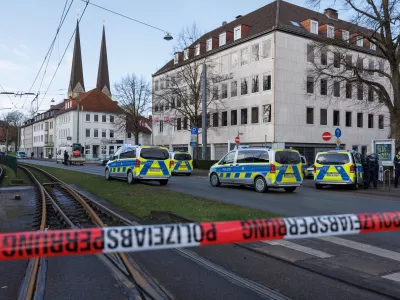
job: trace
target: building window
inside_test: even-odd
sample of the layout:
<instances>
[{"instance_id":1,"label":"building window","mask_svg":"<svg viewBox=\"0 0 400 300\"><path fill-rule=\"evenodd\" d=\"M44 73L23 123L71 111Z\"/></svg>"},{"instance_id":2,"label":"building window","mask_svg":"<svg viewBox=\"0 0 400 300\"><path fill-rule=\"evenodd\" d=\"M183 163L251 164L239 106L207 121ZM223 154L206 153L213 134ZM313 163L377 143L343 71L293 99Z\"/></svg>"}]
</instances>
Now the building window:
<instances>
[{"instance_id":1,"label":"building window","mask_svg":"<svg viewBox=\"0 0 400 300\"><path fill-rule=\"evenodd\" d=\"M362 47L363 47L363 37L359 36L357 36L357 38L356 42L357 46Z\"/></svg>"},{"instance_id":2,"label":"building window","mask_svg":"<svg viewBox=\"0 0 400 300\"><path fill-rule=\"evenodd\" d=\"M356 66L359 72L362 73L363 71L363 58L359 57L358 56Z\"/></svg>"},{"instance_id":3,"label":"building window","mask_svg":"<svg viewBox=\"0 0 400 300\"><path fill-rule=\"evenodd\" d=\"M312 77L307 77L307 83L306 87L307 89L307 93L311 93L310 94L314 93L314 78Z\"/></svg>"},{"instance_id":4,"label":"building window","mask_svg":"<svg viewBox=\"0 0 400 300\"><path fill-rule=\"evenodd\" d=\"M238 26L234 28L234 40L240 39L241 37L241 26Z\"/></svg>"},{"instance_id":5,"label":"building window","mask_svg":"<svg viewBox=\"0 0 400 300\"><path fill-rule=\"evenodd\" d=\"M110 130L110 138L114 138L114 131L112 130Z\"/></svg>"},{"instance_id":6,"label":"building window","mask_svg":"<svg viewBox=\"0 0 400 300\"><path fill-rule=\"evenodd\" d=\"M247 108L243 108L242 110L241 108L241 125L246 125L248 123Z\"/></svg>"},{"instance_id":7,"label":"building window","mask_svg":"<svg viewBox=\"0 0 400 300\"><path fill-rule=\"evenodd\" d=\"M352 112L346 111L345 117L346 116L345 126L347 127L351 127L352 125Z\"/></svg>"},{"instance_id":8,"label":"building window","mask_svg":"<svg viewBox=\"0 0 400 300\"><path fill-rule=\"evenodd\" d=\"M352 59L352 55L346 55L346 70L351 70L353 66Z\"/></svg>"},{"instance_id":9,"label":"building window","mask_svg":"<svg viewBox=\"0 0 400 300\"><path fill-rule=\"evenodd\" d=\"M177 118L176 122L178 122L176 124L177 130L181 130L182 129L181 125L182 126L181 122L181 118Z\"/></svg>"},{"instance_id":10,"label":"building window","mask_svg":"<svg viewBox=\"0 0 400 300\"><path fill-rule=\"evenodd\" d=\"M221 98L224 99L228 97L228 92L227 83L225 82L221 84Z\"/></svg>"},{"instance_id":11,"label":"building window","mask_svg":"<svg viewBox=\"0 0 400 300\"><path fill-rule=\"evenodd\" d=\"M263 123L267 123L271 122L271 104L266 104L268 105L263 105L263 117L262 119Z\"/></svg>"},{"instance_id":12,"label":"building window","mask_svg":"<svg viewBox=\"0 0 400 300\"><path fill-rule=\"evenodd\" d=\"M241 66L246 65L248 62L248 48L243 48L245 49L241 49Z\"/></svg>"},{"instance_id":13,"label":"building window","mask_svg":"<svg viewBox=\"0 0 400 300\"><path fill-rule=\"evenodd\" d=\"M342 40L348 42L349 42L349 32L344 30L342 32Z\"/></svg>"},{"instance_id":14,"label":"building window","mask_svg":"<svg viewBox=\"0 0 400 300\"><path fill-rule=\"evenodd\" d=\"M373 73L373 71L372 71L374 68L374 61L371 59L370 58L368 66L369 70L368 72L371 76Z\"/></svg>"},{"instance_id":15,"label":"building window","mask_svg":"<svg viewBox=\"0 0 400 300\"><path fill-rule=\"evenodd\" d=\"M195 54L196 56L200 55L200 44L197 44L195 47Z\"/></svg>"},{"instance_id":16,"label":"building window","mask_svg":"<svg viewBox=\"0 0 400 300\"><path fill-rule=\"evenodd\" d=\"M340 97L340 82L338 81L334 81L334 97Z\"/></svg>"},{"instance_id":17,"label":"building window","mask_svg":"<svg viewBox=\"0 0 400 300\"><path fill-rule=\"evenodd\" d=\"M184 117L183 122L183 129L185 129L185 131L188 127L188 118L186 117Z\"/></svg>"},{"instance_id":18,"label":"building window","mask_svg":"<svg viewBox=\"0 0 400 300\"><path fill-rule=\"evenodd\" d=\"M252 62L259 61L259 44L257 43L258 44L253 44L251 47L251 60Z\"/></svg>"},{"instance_id":19,"label":"building window","mask_svg":"<svg viewBox=\"0 0 400 300\"><path fill-rule=\"evenodd\" d=\"M246 95L248 92L248 79L246 78L242 78L241 81L241 95Z\"/></svg>"},{"instance_id":20,"label":"building window","mask_svg":"<svg viewBox=\"0 0 400 300\"><path fill-rule=\"evenodd\" d=\"M352 97L352 84L351 82L347 82L346 85L346 97L347 99L351 99Z\"/></svg>"},{"instance_id":21,"label":"building window","mask_svg":"<svg viewBox=\"0 0 400 300\"><path fill-rule=\"evenodd\" d=\"M158 80L155 80L154 85L155 92L156 91L158 91Z\"/></svg>"},{"instance_id":22,"label":"building window","mask_svg":"<svg viewBox=\"0 0 400 300\"><path fill-rule=\"evenodd\" d=\"M335 52L334 55L334 67L336 68L340 68L340 54L339 52Z\"/></svg>"},{"instance_id":23,"label":"building window","mask_svg":"<svg viewBox=\"0 0 400 300\"><path fill-rule=\"evenodd\" d=\"M154 112L158 112L159 108L157 104L155 104L154 111Z\"/></svg>"},{"instance_id":24,"label":"building window","mask_svg":"<svg viewBox=\"0 0 400 300\"><path fill-rule=\"evenodd\" d=\"M236 97L237 95L237 81L235 80L236 81L231 81L231 97Z\"/></svg>"},{"instance_id":25,"label":"building window","mask_svg":"<svg viewBox=\"0 0 400 300\"><path fill-rule=\"evenodd\" d=\"M237 125L237 110L232 110L231 113L231 125Z\"/></svg>"},{"instance_id":26,"label":"building window","mask_svg":"<svg viewBox=\"0 0 400 300\"><path fill-rule=\"evenodd\" d=\"M328 38L332 38L333 40L334 36L334 28L333 26L329 26L328 24L327 29L327 36Z\"/></svg>"},{"instance_id":27,"label":"building window","mask_svg":"<svg viewBox=\"0 0 400 300\"><path fill-rule=\"evenodd\" d=\"M232 53L231 54L231 68L234 69L238 67L238 53L237 51Z\"/></svg>"},{"instance_id":28,"label":"building window","mask_svg":"<svg viewBox=\"0 0 400 300\"><path fill-rule=\"evenodd\" d=\"M127 138L130 139L131 139L132 135L130 132L128 133L127 134Z\"/></svg>"},{"instance_id":29,"label":"building window","mask_svg":"<svg viewBox=\"0 0 400 300\"><path fill-rule=\"evenodd\" d=\"M225 32L219 35L219 46L222 46L226 44L226 32Z\"/></svg>"},{"instance_id":30,"label":"building window","mask_svg":"<svg viewBox=\"0 0 400 300\"><path fill-rule=\"evenodd\" d=\"M223 113L222 111L221 118L221 125L223 126L227 126L227 113L225 110Z\"/></svg>"},{"instance_id":31,"label":"building window","mask_svg":"<svg viewBox=\"0 0 400 300\"><path fill-rule=\"evenodd\" d=\"M212 50L212 39L211 38L207 40L206 43L206 51L208 51Z\"/></svg>"},{"instance_id":32,"label":"building window","mask_svg":"<svg viewBox=\"0 0 400 300\"><path fill-rule=\"evenodd\" d=\"M333 126L340 126L340 112L338 110L334 110L333 113Z\"/></svg>"},{"instance_id":33,"label":"building window","mask_svg":"<svg viewBox=\"0 0 400 300\"><path fill-rule=\"evenodd\" d=\"M271 40L269 39L270 40L266 40L262 42L262 58L267 58L271 57Z\"/></svg>"},{"instance_id":34,"label":"building window","mask_svg":"<svg viewBox=\"0 0 400 300\"><path fill-rule=\"evenodd\" d=\"M159 123L159 132L163 132L163 120L160 120Z\"/></svg>"},{"instance_id":35,"label":"building window","mask_svg":"<svg viewBox=\"0 0 400 300\"><path fill-rule=\"evenodd\" d=\"M379 70L382 72L384 72L384 62L383 61L379 61ZM385 76L383 74L379 73L379 76L381 77Z\"/></svg>"},{"instance_id":36,"label":"building window","mask_svg":"<svg viewBox=\"0 0 400 300\"><path fill-rule=\"evenodd\" d=\"M94 122L98 122L98 115L94 115Z\"/></svg>"},{"instance_id":37,"label":"building window","mask_svg":"<svg viewBox=\"0 0 400 300\"><path fill-rule=\"evenodd\" d=\"M370 43L370 49L375 51L376 49L376 44L375 44L371 42Z\"/></svg>"},{"instance_id":38,"label":"building window","mask_svg":"<svg viewBox=\"0 0 400 300\"><path fill-rule=\"evenodd\" d=\"M363 100L363 87L362 83L359 83L357 87L357 99L359 100Z\"/></svg>"},{"instance_id":39,"label":"building window","mask_svg":"<svg viewBox=\"0 0 400 300\"><path fill-rule=\"evenodd\" d=\"M225 55L221 57L221 72L223 73L227 73L229 70L229 55Z\"/></svg>"},{"instance_id":40,"label":"building window","mask_svg":"<svg viewBox=\"0 0 400 300\"><path fill-rule=\"evenodd\" d=\"M258 75L254 75L253 77L252 75L252 93L260 92L259 91L259 77Z\"/></svg>"},{"instance_id":41,"label":"building window","mask_svg":"<svg viewBox=\"0 0 400 300\"><path fill-rule=\"evenodd\" d=\"M98 138L98 129L94 129L94 138Z\"/></svg>"},{"instance_id":42,"label":"building window","mask_svg":"<svg viewBox=\"0 0 400 300\"><path fill-rule=\"evenodd\" d=\"M181 99L177 99L177 106L178 108L181 107Z\"/></svg>"},{"instance_id":43,"label":"building window","mask_svg":"<svg viewBox=\"0 0 400 300\"><path fill-rule=\"evenodd\" d=\"M327 109L321 109L320 112L320 125L327 125Z\"/></svg>"},{"instance_id":44,"label":"building window","mask_svg":"<svg viewBox=\"0 0 400 300\"><path fill-rule=\"evenodd\" d=\"M86 137L90 137L90 129L86 129Z\"/></svg>"},{"instance_id":45,"label":"building window","mask_svg":"<svg viewBox=\"0 0 400 300\"><path fill-rule=\"evenodd\" d=\"M271 74L265 74L267 73L263 74L263 91L271 90Z\"/></svg>"},{"instance_id":46,"label":"building window","mask_svg":"<svg viewBox=\"0 0 400 300\"><path fill-rule=\"evenodd\" d=\"M368 114L368 128L373 128L374 126L374 118L373 114Z\"/></svg>"},{"instance_id":47,"label":"building window","mask_svg":"<svg viewBox=\"0 0 400 300\"><path fill-rule=\"evenodd\" d=\"M86 145L85 148L85 154L90 154L90 145Z\"/></svg>"},{"instance_id":48,"label":"building window","mask_svg":"<svg viewBox=\"0 0 400 300\"><path fill-rule=\"evenodd\" d=\"M102 130L102 138L106 138L106 130Z\"/></svg>"},{"instance_id":49,"label":"building window","mask_svg":"<svg viewBox=\"0 0 400 300\"><path fill-rule=\"evenodd\" d=\"M218 124L219 118L218 113L213 113L213 127L217 127L220 125Z\"/></svg>"},{"instance_id":50,"label":"building window","mask_svg":"<svg viewBox=\"0 0 400 300\"><path fill-rule=\"evenodd\" d=\"M326 49L322 49L321 52L321 65L327 65L327 51Z\"/></svg>"},{"instance_id":51,"label":"building window","mask_svg":"<svg viewBox=\"0 0 400 300\"><path fill-rule=\"evenodd\" d=\"M313 20L311 20L310 28L310 32L314 34L318 34L318 22Z\"/></svg>"},{"instance_id":52,"label":"building window","mask_svg":"<svg viewBox=\"0 0 400 300\"><path fill-rule=\"evenodd\" d=\"M370 86L368 90L368 100L369 102L373 102L374 100L374 92L372 87Z\"/></svg>"},{"instance_id":53,"label":"building window","mask_svg":"<svg viewBox=\"0 0 400 300\"><path fill-rule=\"evenodd\" d=\"M114 146L109 146L109 152L110 156L112 154L114 154Z\"/></svg>"},{"instance_id":54,"label":"building window","mask_svg":"<svg viewBox=\"0 0 400 300\"><path fill-rule=\"evenodd\" d=\"M213 90L213 99L219 99L219 89L218 84L215 84L213 87L212 92Z\"/></svg>"},{"instance_id":55,"label":"building window","mask_svg":"<svg viewBox=\"0 0 400 300\"><path fill-rule=\"evenodd\" d=\"M306 119L306 123L309 124L314 124L314 108L308 107L307 108L306 113L307 111Z\"/></svg>"},{"instance_id":56,"label":"building window","mask_svg":"<svg viewBox=\"0 0 400 300\"><path fill-rule=\"evenodd\" d=\"M102 115L102 122L106 122L106 115Z\"/></svg>"},{"instance_id":57,"label":"building window","mask_svg":"<svg viewBox=\"0 0 400 300\"><path fill-rule=\"evenodd\" d=\"M321 79L320 83L321 81L320 94L323 95L327 95L327 79Z\"/></svg>"},{"instance_id":58,"label":"building window","mask_svg":"<svg viewBox=\"0 0 400 300\"><path fill-rule=\"evenodd\" d=\"M179 53L175 53L174 60L174 64L178 64L179 62Z\"/></svg>"},{"instance_id":59,"label":"building window","mask_svg":"<svg viewBox=\"0 0 400 300\"><path fill-rule=\"evenodd\" d=\"M357 126L358 128L362 128L363 126L363 113L357 113Z\"/></svg>"},{"instance_id":60,"label":"building window","mask_svg":"<svg viewBox=\"0 0 400 300\"><path fill-rule=\"evenodd\" d=\"M114 116L111 115L110 118L110 123L114 123Z\"/></svg>"},{"instance_id":61,"label":"building window","mask_svg":"<svg viewBox=\"0 0 400 300\"><path fill-rule=\"evenodd\" d=\"M184 60L188 60L189 58L189 49L185 49L184 52Z\"/></svg>"},{"instance_id":62,"label":"building window","mask_svg":"<svg viewBox=\"0 0 400 300\"><path fill-rule=\"evenodd\" d=\"M383 115L379 115L378 118L378 128L380 129L384 129L384 117Z\"/></svg>"},{"instance_id":63,"label":"building window","mask_svg":"<svg viewBox=\"0 0 400 300\"><path fill-rule=\"evenodd\" d=\"M259 108L257 107L252 107L251 110L251 120L252 124L260 123L259 122Z\"/></svg>"},{"instance_id":64,"label":"building window","mask_svg":"<svg viewBox=\"0 0 400 300\"><path fill-rule=\"evenodd\" d=\"M307 62L309 62L313 63L314 61L314 46L309 44L307 46Z\"/></svg>"}]
</instances>

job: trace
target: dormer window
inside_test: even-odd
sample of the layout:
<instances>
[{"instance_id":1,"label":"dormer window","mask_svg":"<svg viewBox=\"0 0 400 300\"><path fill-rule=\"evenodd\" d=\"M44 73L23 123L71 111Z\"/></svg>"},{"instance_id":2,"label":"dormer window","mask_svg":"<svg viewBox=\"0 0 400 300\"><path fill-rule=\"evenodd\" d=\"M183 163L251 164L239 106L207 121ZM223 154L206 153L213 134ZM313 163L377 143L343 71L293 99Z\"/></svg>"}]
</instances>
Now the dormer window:
<instances>
[{"instance_id":1,"label":"dormer window","mask_svg":"<svg viewBox=\"0 0 400 300\"><path fill-rule=\"evenodd\" d=\"M184 52L184 60L190 59L189 58L189 49L185 49Z\"/></svg>"},{"instance_id":2,"label":"dormer window","mask_svg":"<svg viewBox=\"0 0 400 300\"><path fill-rule=\"evenodd\" d=\"M375 44L371 42L370 43L370 49L376 51L376 44Z\"/></svg>"},{"instance_id":3,"label":"dormer window","mask_svg":"<svg viewBox=\"0 0 400 300\"><path fill-rule=\"evenodd\" d=\"M310 32L314 34L318 34L318 22L313 20L311 20L310 23Z\"/></svg>"},{"instance_id":4,"label":"dormer window","mask_svg":"<svg viewBox=\"0 0 400 300\"><path fill-rule=\"evenodd\" d=\"M327 36L328 38L332 38L333 40L334 36L334 27L329 25L327 27Z\"/></svg>"},{"instance_id":5,"label":"dormer window","mask_svg":"<svg viewBox=\"0 0 400 300\"><path fill-rule=\"evenodd\" d=\"M207 40L206 43L206 51L208 51L212 50L212 39L211 38Z\"/></svg>"},{"instance_id":6,"label":"dormer window","mask_svg":"<svg viewBox=\"0 0 400 300\"><path fill-rule=\"evenodd\" d=\"M234 28L234 40L237 40L241 38L241 26L238 26Z\"/></svg>"},{"instance_id":7,"label":"dormer window","mask_svg":"<svg viewBox=\"0 0 400 300\"><path fill-rule=\"evenodd\" d=\"M178 64L179 62L179 54L177 53L175 53L174 62L174 64Z\"/></svg>"},{"instance_id":8,"label":"dormer window","mask_svg":"<svg viewBox=\"0 0 400 300\"><path fill-rule=\"evenodd\" d=\"M342 40L346 42L349 42L349 31L344 31L343 29L342 34Z\"/></svg>"},{"instance_id":9,"label":"dormer window","mask_svg":"<svg viewBox=\"0 0 400 300\"><path fill-rule=\"evenodd\" d=\"M222 46L226 44L226 32L225 32L219 35L219 46Z\"/></svg>"},{"instance_id":10,"label":"dormer window","mask_svg":"<svg viewBox=\"0 0 400 300\"><path fill-rule=\"evenodd\" d=\"M357 38L356 42L357 46L362 47L363 47L363 38L361 36L357 36Z\"/></svg>"},{"instance_id":11,"label":"dormer window","mask_svg":"<svg viewBox=\"0 0 400 300\"><path fill-rule=\"evenodd\" d=\"M195 56L201 55L200 54L200 44L197 44L195 47Z\"/></svg>"}]
</instances>

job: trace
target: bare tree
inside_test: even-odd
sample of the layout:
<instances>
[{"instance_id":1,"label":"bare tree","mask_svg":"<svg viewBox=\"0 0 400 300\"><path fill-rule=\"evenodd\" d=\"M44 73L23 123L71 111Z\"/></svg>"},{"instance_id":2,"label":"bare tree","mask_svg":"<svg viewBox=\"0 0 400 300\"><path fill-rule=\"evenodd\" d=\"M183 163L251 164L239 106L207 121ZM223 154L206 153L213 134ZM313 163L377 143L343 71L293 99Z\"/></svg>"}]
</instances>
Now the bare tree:
<instances>
[{"instance_id":1,"label":"bare tree","mask_svg":"<svg viewBox=\"0 0 400 300\"><path fill-rule=\"evenodd\" d=\"M138 78L135 74L128 75L122 78L120 82L114 85L115 90L114 95L117 100L122 111L118 118L116 118L115 123L118 130L122 130L125 132L133 132L135 139L135 143L139 145L139 135L143 126L143 115L151 109L151 90L150 83L143 77Z\"/></svg>"},{"instance_id":2,"label":"bare tree","mask_svg":"<svg viewBox=\"0 0 400 300\"><path fill-rule=\"evenodd\" d=\"M206 91L207 99L206 103L207 109L207 129L211 128L216 129L211 125L210 114L218 112L223 105L224 90L220 91L217 82L224 80L218 73L219 62L213 60L207 55L196 56L196 44L199 47L205 47L205 40L201 39L202 35L195 24L184 29L179 36L175 50L174 59L179 59L179 67L163 75L161 75L155 80L153 112L159 112L168 111L168 118L164 118L163 122L169 124L178 129L190 130L190 127L198 127L201 135L202 121L202 96L203 92L202 85L202 78L203 66L206 65ZM197 142L194 156L197 157L198 147Z\"/></svg>"},{"instance_id":3,"label":"bare tree","mask_svg":"<svg viewBox=\"0 0 400 300\"><path fill-rule=\"evenodd\" d=\"M368 0L364 1L350 0L340 0L346 10L353 13L350 21L355 25L349 28L350 35L347 41L341 36L330 38L320 38L314 45L316 54L320 57L322 61L308 57L309 61L314 61L308 75L320 84L321 91L334 98L340 95L349 99L353 99L356 103L368 109L375 110L384 107L388 109L390 117L390 136L400 142L400 35L400 0ZM311 5L319 5L322 0L308 0ZM311 89L311 79L307 78L307 86ZM332 79L328 86L324 80L328 78ZM325 61L326 54L334 59ZM359 51L361 46L365 46L363 52Z\"/></svg>"},{"instance_id":4,"label":"bare tree","mask_svg":"<svg viewBox=\"0 0 400 300\"><path fill-rule=\"evenodd\" d=\"M3 122L0 122L1 127L5 133L4 141L6 144L7 151L8 149L8 144L12 142L15 142L16 147L16 151L19 147L19 138L20 128L23 124L23 123L26 119L26 117L22 112L18 111L13 111L8 113L3 116Z\"/></svg>"}]
</instances>

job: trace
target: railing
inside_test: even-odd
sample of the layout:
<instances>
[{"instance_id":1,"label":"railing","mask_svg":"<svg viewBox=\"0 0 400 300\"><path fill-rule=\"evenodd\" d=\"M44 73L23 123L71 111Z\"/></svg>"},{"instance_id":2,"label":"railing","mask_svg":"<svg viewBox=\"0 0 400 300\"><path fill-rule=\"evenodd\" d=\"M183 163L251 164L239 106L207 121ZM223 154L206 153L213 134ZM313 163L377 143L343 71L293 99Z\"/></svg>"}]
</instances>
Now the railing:
<instances>
[{"instance_id":1,"label":"railing","mask_svg":"<svg viewBox=\"0 0 400 300\"><path fill-rule=\"evenodd\" d=\"M16 174L17 172L17 161L16 157L11 156L7 155L0 155L0 164L10 167Z\"/></svg>"},{"instance_id":2,"label":"railing","mask_svg":"<svg viewBox=\"0 0 400 300\"><path fill-rule=\"evenodd\" d=\"M384 169L383 176L383 190L385 190L386 184L386 174L388 174L388 189L390 192L391 186L391 181L390 183L391 173L389 173L393 170L389 169L386 169L385 171Z\"/></svg>"},{"instance_id":3,"label":"railing","mask_svg":"<svg viewBox=\"0 0 400 300\"><path fill-rule=\"evenodd\" d=\"M4 169L0 167L0 184L1 184L4 178L5 172L5 170Z\"/></svg>"}]
</instances>

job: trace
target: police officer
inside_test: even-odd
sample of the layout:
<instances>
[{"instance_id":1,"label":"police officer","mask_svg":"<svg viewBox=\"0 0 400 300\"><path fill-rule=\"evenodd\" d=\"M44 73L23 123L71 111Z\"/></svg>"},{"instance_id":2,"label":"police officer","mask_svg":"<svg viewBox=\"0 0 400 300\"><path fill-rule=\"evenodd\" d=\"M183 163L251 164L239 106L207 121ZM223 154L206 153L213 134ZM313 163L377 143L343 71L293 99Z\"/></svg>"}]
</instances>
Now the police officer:
<instances>
[{"instance_id":1,"label":"police officer","mask_svg":"<svg viewBox=\"0 0 400 300\"><path fill-rule=\"evenodd\" d=\"M65 149L64 154L64 164L67 165L68 164L68 160L69 156L67 151Z\"/></svg>"},{"instance_id":2,"label":"police officer","mask_svg":"<svg viewBox=\"0 0 400 300\"><path fill-rule=\"evenodd\" d=\"M369 186L370 178L369 165L367 161L367 157L363 157L362 161L364 173L364 187L366 190Z\"/></svg>"},{"instance_id":3,"label":"police officer","mask_svg":"<svg viewBox=\"0 0 400 300\"><path fill-rule=\"evenodd\" d=\"M373 155L370 154L372 153L367 153L366 162L367 167L367 171L365 171L364 169L364 174L367 172L368 172L367 177L367 184L366 188L368 188L370 184L370 183L372 179L375 190L377 187L377 180L379 168L379 163L377 158Z\"/></svg>"},{"instance_id":4,"label":"police officer","mask_svg":"<svg viewBox=\"0 0 400 300\"><path fill-rule=\"evenodd\" d=\"M397 154L394 159L395 174L394 184L395 188L398 188L398 184L400 173L400 148L397 149Z\"/></svg>"}]
</instances>

